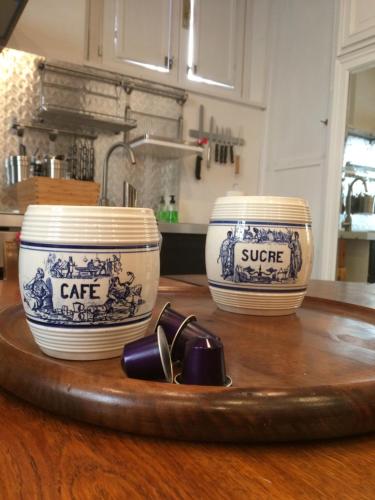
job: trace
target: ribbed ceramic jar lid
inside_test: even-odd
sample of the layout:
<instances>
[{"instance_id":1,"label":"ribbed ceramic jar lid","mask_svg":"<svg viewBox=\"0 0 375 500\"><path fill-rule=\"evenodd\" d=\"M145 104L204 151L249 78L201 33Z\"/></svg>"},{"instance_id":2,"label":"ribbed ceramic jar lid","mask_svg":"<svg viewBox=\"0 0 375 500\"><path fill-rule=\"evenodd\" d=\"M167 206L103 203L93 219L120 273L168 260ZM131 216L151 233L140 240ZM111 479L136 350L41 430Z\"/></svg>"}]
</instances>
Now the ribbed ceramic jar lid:
<instances>
[{"instance_id":1,"label":"ribbed ceramic jar lid","mask_svg":"<svg viewBox=\"0 0 375 500\"><path fill-rule=\"evenodd\" d=\"M153 243L158 242L160 237L153 210L148 208L109 207L87 206L30 205L25 214L22 226L21 239L25 241L38 242L94 244L102 245L128 243Z\"/></svg>"},{"instance_id":2,"label":"ribbed ceramic jar lid","mask_svg":"<svg viewBox=\"0 0 375 500\"><path fill-rule=\"evenodd\" d=\"M299 198L268 196L227 196L216 199L211 217L211 221L216 220L247 220L295 222L310 224L311 220L310 210L305 200Z\"/></svg>"}]
</instances>

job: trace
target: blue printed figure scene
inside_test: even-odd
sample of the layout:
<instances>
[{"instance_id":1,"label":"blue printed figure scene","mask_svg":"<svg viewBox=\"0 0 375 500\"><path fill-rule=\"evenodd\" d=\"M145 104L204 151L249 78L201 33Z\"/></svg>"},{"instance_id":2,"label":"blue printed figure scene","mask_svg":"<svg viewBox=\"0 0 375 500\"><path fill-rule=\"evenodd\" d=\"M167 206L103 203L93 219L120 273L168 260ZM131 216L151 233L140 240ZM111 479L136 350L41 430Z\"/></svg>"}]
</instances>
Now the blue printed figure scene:
<instances>
[{"instance_id":1,"label":"blue printed figure scene","mask_svg":"<svg viewBox=\"0 0 375 500\"><path fill-rule=\"evenodd\" d=\"M24 296L24 300L32 310L37 311L45 311L47 312L52 311L53 307L52 302L52 287L50 279L44 280L45 274L43 269L39 267L37 270L36 274L32 280L24 285L25 294Z\"/></svg>"},{"instance_id":2,"label":"blue printed figure scene","mask_svg":"<svg viewBox=\"0 0 375 500\"><path fill-rule=\"evenodd\" d=\"M58 324L97 323L98 321L106 323L113 323L133 317L137 314L140 306L145 303L142 297L142 284L135 284L135 274L131 271L127 271L125 280L120 280L120 274L123 268L121 261L121 256L114 255L104 258L84 256L79 263L70 254L66 257L58 256L54 253L49 253L45 263L45 269L38 267L34 277L27 283L23 285L24 291L23 300L32 311L32 316L44 320L52 321Z\"/></svg>"},{"instance_id":3,"label":"blue printed figure scene","mask_svg":"<svg viewBox=\"0 0 375 500\"><path fill-rule=\"evenodd\" d=\"M69 279L84 278L94 278L100 276L111 276L114 274L119 274L122 269L120 258L118 256L114 255L110 258L103 260L99 259L98 257L89 259L86 257L83 259L84 265L79 266L74 261L72 256L69 256L68 259L56 258L55 254L50 253L47 262L47 267L52 277L62 278L64 277Z\"/></svg>"},{"instance_id":4,"label":"blue printed figure scene","mask_svg":"<svg viewBox=\"0 0 375 500\"><path fill-rule=\"evenodd\" d=\"M222 241L217 261L221 263L221 277L225 280L236 282L257 283L265 284L276 283L295 282L302 267L302 250L298 231L265 228L248 225L245 229L241 229L237 237L235 229L227 231L226 238ZM241 242L238 256L236 249ZM268 243L275 243L272 247ZM286 247L289 251L285 252Z\"/></svg>"}]
</instances>

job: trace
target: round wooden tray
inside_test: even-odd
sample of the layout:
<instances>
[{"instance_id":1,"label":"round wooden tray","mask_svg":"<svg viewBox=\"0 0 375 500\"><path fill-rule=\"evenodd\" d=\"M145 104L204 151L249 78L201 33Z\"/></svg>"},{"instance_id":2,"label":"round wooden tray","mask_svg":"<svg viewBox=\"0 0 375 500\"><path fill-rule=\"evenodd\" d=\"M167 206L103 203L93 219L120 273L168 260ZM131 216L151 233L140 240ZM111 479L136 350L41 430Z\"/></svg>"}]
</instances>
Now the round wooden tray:
<instances>
[{"instance_id":1,"label":"round wooden tray","mask_svg":"<svg viewBox=\"0 0 375 500\"><path fill-rule=\"evenodd\" d=\"M237 315L217 310L206 287L192 286L178 292L160 292L151 329L163 304L169 300L175 309L185 314L196 314L201 324L221 337L224 342L227 372L234 379L232 388L177 385L128 379L122 372L119 359L83 362L58 360L45 356L35 344L29 332L21 306L12 306L0 312L0 385L5 389L34 404L50 411L94 424L133 433L178 439L212 441L277 441L324 438L364 433L375 430L375 314L373 309L308 297L295 315L271 318Z\"/></svg>"}]
</instances>

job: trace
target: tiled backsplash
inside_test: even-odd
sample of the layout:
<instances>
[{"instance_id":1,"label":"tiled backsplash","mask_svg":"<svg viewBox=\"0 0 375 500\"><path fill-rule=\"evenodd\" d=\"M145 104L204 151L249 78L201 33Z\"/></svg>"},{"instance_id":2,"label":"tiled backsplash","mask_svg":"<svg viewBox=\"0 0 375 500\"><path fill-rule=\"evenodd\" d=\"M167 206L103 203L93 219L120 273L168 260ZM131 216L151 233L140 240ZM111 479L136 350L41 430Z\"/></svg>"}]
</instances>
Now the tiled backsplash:
<instances>
[{"instance_id":1,"label":"tiled backsplash","mask_svg":"<svg viewBox=\"0 0 375 500\"><path fill-rule=\"evenodd\" d=\"M40 75L36 64L42 59L34 55L9 49L5 49L0 55L0 152L1 162L3 166L6 156L18 153L18 138L11 130L12 122L30 123L39 104L40 86ZM122 206L122 187L125 180L131 183L138 190L138 205L156 208L161 195L176 195L178 200L180 160L163 160L146 156L137 156L137 165L131 165L122 151L118 150L111 156L108 174L108 193L111 204ZM127 105L133 110L178 119L182 111L181 106L171 98L157 96L135 90L129 95L120 89L117 101L114 100L114 107L112 111L123 117ZM138 126L129 133L129 140L147 132L169 137L176 138L175 122L166 120L151 120L135 114ZM96 160L95 179L100 184L105 153L112 144L124 138L122 134L116 135L107 131L99 134L94 143ZM49 141L47 133L26 129L23 142L27 148L28 155L36 153L43 156L49 152ZM0 194L0 205L3 210L16 208L13 200L7 195L5 170L2 166ZM74 137L59 135L56 141L56 154L67 154L69 148L73 143ZM100 111L100 99L84 103L89 111ZM60 97L65 98L62 90ZM94 85L100 85L100 81Z\"/></svg>"}]
</instances>

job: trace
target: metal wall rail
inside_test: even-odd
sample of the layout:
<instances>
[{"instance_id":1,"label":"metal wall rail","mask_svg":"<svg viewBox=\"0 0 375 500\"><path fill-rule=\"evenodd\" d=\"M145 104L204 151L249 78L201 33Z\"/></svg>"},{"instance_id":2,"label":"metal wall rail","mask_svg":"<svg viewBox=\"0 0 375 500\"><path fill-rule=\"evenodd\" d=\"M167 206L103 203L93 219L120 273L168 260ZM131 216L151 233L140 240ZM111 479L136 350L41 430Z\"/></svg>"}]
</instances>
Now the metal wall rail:
<instances>
[{"instance_id":1,"label":"metal wall rail","mask_svg":"<svg viewBox=\"0 0 375 500\"><path fill-rule=\"evenodd\" d=\"M98 69L88 68L82 66L61 64L46 61L42 61L37 65L40 71L48 70L53 72L97 81L110 84L117 86L121 86L128 94L134 90L173 99L179 103L184 104L188 97L187 92L183 89L167 85L152 82L148 80L121 75L116 73Z\"/></svg>"}]
</instances>

